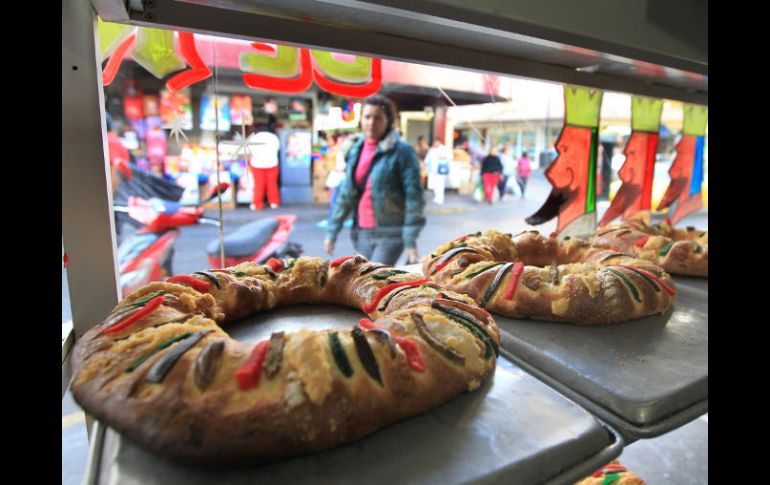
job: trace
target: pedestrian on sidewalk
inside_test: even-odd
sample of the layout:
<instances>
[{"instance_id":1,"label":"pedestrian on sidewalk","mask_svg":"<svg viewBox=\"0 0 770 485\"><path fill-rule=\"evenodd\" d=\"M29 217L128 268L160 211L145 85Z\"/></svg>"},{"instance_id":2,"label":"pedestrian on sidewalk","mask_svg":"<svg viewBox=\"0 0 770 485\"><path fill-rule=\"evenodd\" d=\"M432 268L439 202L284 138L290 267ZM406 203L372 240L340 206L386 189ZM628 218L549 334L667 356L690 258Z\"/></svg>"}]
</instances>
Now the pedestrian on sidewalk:
<instances>
[{"instance_id":1,"label":"pedestrian on sidewalk","mask_svg":"<svg viewBox=\"0 0 770 485\"><path fill-rule=\"evenodd\" d=\"M521 192L521 197L523 200L526 185L529 177L531 173L531 162L528 157L526 152L523 152L522 157L519 159L517 167L517 182L520 188Z\"/></svg>"},{"instance_id":2,"label":"pedestrian on sidewalk","mask_svg":"<svg viewBox=\"0 0 770 485\"><path fill-rule=\"evenodd\" d=\"M498 186L500 197L502 201L506 193L506 189L509 183L514 180L516 173L516 163L510 152L510 147L504 144L500 150L500 157L503 169Z\"/></svg>"},{"instance_id":3,"label":"pedestrian on sidewalk","mask_svg":"<svg viewBox=\"0 0 770 485\"><path fill-rule=\"evenodd\" d=\"M452 158L452 153L439 139L435 139L433 145L427 153L425 159L429 177L428 186L434 193L434 202L438 204L443 204L446 181L449 175Z\"/></svg>"},{"instance_id":4,"label":"pedestrian on sidewalk","mask_svg":"<svg viewBox=\"0 0 770 485\"><path fill-rule=\"evenodd\" d=\"M351 236L355 250L367 259L390 265L395 265L405 247L408 264L419 262L416 241L420 231L425 224L423 190L421 182L419 161L413 148L407 143L403 142L394 126L396 111L393 102L381 95L375 95L362 101L361 129L364 136L353 145L346 158L347 175L341 186L324 244L327 254L333 255L336 238L348 213L352 211L354 219Z\"/></svg>"},{"instance_id":5,"label":"pedestrian on sidewalk","mask_svg":"<svg viewBox=\"0 0 770 485\"><path fill-rule=\"evenodd\" d=\"M279 164L278 159L280 148L280 141L275 132L275 125L276 119L274 115L270 115L268 122L260 127L259 131L250 135L248 141L251 154L249 167L254 185L251 210L262 210L264 205L265 192L271 208L278 208L280 204L280 194L278 186Z\"/></svg>"},{"instance_id":6,"label":"pedestrian on sidewalk","mask_svg":"<svg viewBox=\"0 0 770 485\"><path fill-rule=\"evenodd\" d=\"M489 154L482 160L482 165L481 169L482 181L486 200L488 204L493 204L494 191L497 186L503 170L502 162L497 155L497 147L493 146L490 150Z\"/></svg>"}]
</instances>

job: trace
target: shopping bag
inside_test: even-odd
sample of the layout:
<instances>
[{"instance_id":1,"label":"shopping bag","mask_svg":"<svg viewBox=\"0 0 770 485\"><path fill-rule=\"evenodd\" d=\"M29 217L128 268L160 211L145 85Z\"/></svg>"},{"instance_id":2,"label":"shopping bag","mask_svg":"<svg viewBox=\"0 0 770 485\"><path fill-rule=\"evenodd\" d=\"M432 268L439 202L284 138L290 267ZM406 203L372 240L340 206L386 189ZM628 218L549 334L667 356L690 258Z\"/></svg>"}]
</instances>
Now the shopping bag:
<instances>
[{"instance_id":1,"label":"shopping bag","mask_svg":"<svg viewBox=\"0 0 770 485\"><path fill-rule=\"evenodd\" d=\"M506 183L506 191L511 193L515 196L521 196L521 190L517 178L514 176L509 176Z\"/></svg>"},{"instance_id":2,"label":"shopping bag","mask_svg":"<svg viewBox=\"0 0 770 485\"><path fill-rule=\"evenodd\" d=\"M476 185L476 187L473 193L473 200L477 202L481 202L484 200L485 196L483 186L481 179L479 179Z\"/></svg>"}]
</instances>

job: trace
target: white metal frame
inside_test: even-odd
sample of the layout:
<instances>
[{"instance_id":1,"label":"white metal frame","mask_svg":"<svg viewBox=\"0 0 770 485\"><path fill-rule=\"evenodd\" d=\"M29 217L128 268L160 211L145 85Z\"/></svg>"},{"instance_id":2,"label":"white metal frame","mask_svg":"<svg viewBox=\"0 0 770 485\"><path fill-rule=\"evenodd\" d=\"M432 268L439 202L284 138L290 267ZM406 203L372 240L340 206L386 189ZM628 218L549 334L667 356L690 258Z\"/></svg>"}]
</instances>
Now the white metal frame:
<instances>
[{"instance_id":1,"label":"white metal frame","mask_svg":"<svg viewBox=\"0 0 770 485\"><path fill-rule=\"evenodd\" d=\"M69 262L67 271L74 335L75 339L101 320L118 301L118 272L112 210L111 184L106 145L103 88L101 80L101 65L97 57L96 15L87 0L63 0L62 5L62 238ZM72 339L63 337L62 396L69 382L69 359L64 344Z\"/></svg>"}]
</instances>

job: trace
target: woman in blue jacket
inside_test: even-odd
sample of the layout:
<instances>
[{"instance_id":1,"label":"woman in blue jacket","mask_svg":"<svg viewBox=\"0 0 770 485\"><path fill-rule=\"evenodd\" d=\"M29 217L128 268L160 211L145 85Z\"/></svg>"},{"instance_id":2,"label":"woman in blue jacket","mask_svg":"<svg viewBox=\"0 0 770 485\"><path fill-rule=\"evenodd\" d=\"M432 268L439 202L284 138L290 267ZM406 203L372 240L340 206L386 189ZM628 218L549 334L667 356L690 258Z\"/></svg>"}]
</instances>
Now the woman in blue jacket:
<instances>
[{"instance_id":1,"label":"woman in blue jacket","mask_svg":"<svg viewBox=\"0 0 770 485\"><path fill-rule=\"evenodd\" d=\"M336 239L348 212L353 211L354 225L350 232L355 250L367 259L394 266L405 247L408 263L420 262L415 241L425 223L423 212L424 204L419 161L413 148L401 140L398 133L393 126L395 113L392 101L379 94L363 100L361 119L362 139L353 145L346 156L347 175L341 186L333 214L329 222L325 250L332 256Z\"/></svg>"}]
</instances>

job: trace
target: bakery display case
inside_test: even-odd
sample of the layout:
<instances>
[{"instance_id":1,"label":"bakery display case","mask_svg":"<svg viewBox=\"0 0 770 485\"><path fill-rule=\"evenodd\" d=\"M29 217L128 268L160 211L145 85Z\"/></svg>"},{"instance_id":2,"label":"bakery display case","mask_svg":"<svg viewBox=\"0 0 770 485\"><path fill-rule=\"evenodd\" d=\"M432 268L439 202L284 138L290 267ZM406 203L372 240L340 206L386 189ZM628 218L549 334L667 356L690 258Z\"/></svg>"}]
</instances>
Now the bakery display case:
<instances>
[{"instance_id":1,"label":"bakery display case","mask_svg":"<svg viewBox=\"0 0 770 485\"><path fill-rule=\"evenodd\" d=\"M657 437L683 426L708 411L708 278L675 277L677 293L674 307L664 314L619 324L590 327L512 319L495 315L501 333L501 352L494 375L477 390L461 396L425 414L396 423L362 439L330 451L257 467L216 472L182 466L155 456L98 422L93 428L86 483L260 483L264 482L331 483L374 480L383 483L574 483L621 454L623 448L637 440ZM608 9L599 17L601 1L583 1L584 16L618 24L602 33L591 22L565 9L556 14L554 2L524 2L518 12L499 2L463 2L451 0L384 1L146 0L69 0L63 4L63 27L95 25L96 17L112 22L271 42L573 84L708 105L708 70L706 34L698 29L682 29L653 2L643 2L646 11ZM97 294L76 290L71 293L76 336L117 302L111 236L109 199L105 174L91 174L76 188L63 173L63 226L78 227L78 232L62 231L68 248L73 248L70 285L87 280ZM353 325L362 314L354 310L326 306L298 306L273 310L267 323L254 316L229 326L226 332L238 341L256 343L274 332ZM101 84L95 79L63 82L63 95L78 87L96 91L80 99L80 110L63 110L63 120L86 112L83 131L97 132ZM63 164L75 174L105 166L100 134L83 139L93 150L63 150ZM93 40L86 37L73 48L79 60L93 61ZM707 18L707 5L692 5L691 19ZM63 347L63 389L71 377ZM63 145L73 146L75 137L63 125ZM64 52L69 42L63 41L63 77L72 75ZM91 258L78 258L78 251L87 252ZM94 191L91 198L76 191ZM97 73L100 67L94 62L90 72ZM420 273L419 265L404 268Z\"/></svg>"}]
</instances>

